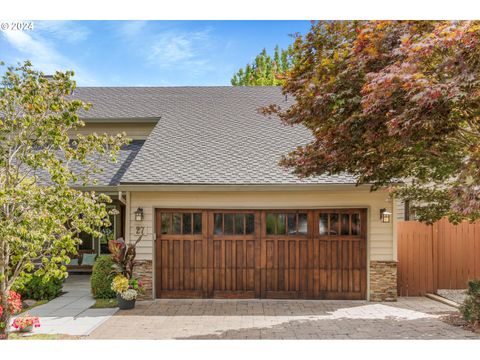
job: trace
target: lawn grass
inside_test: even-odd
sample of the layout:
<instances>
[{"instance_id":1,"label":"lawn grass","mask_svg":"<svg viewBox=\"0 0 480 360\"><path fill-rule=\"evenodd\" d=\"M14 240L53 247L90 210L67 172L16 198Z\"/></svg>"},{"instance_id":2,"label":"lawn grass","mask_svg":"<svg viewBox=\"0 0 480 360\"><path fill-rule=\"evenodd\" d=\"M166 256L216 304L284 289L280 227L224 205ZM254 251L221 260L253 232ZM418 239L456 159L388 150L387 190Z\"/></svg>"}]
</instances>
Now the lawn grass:
<instances>
[{"instance_id":1,"label":"lawn grass","mask_svg":"<svg viewBox=\"0 0 480 360\"><path fill-rule=\"evenodd\" d=\"M91 307L92 308L113 308L118 307L118 304L116 299L96 299L95 305L94 303Z\"/></svg>"},{"instance_id":2,"label":"lawn grass","mask_svg":"<svg viewBox=\"0 0 480 360\"><path fill-rule=\"evenodd\" d=\"M31 306L27 308L22 308L22 309L19 314L27 312L36 307L47 303L50 301L48 300L38 300L36 303Z\"/></svg>"},{"instance_id":3,"label":"lawn grass","mask_svg":"<svg viewBox=\"0 0 480 360\"><path fill-rule=\"evenodd\" d=\"M20 332L13 332L9 334L9 340L75 340L84 338L80 336L76 336L61 334L31 334L31 335L19 333Z\"/></svg>"}]
</instances>

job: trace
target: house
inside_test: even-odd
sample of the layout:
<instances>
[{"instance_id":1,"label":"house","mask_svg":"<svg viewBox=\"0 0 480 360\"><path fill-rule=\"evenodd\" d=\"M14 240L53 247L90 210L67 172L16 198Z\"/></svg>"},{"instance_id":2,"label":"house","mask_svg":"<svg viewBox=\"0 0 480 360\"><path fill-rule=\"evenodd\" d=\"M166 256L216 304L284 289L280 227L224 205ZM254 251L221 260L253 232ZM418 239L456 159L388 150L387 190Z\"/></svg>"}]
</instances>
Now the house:
<instances>
[{"instance_id":1,"label":"house","mask_svg":"<svg viewBox=\"0 0 480 360\"><path fill-rule=\"evenodd\" d=\"M143 236L137 248L137 273L147 286L146 298L189 298L194 297L320 299L367 299L373 301L396 300L396 229L398 205L394 199L390 199L386 190L371 192L369 186L355 186L355 178L347 174L329 175L300 179L278 164L280 157L296 147L310 141L312 134L301 126L285 126L276 118L270 119L257 112L260 107L275 103L285 108L290 102L277 87L113 87L109 88L77 88L74 97L93 103L90 111L80 114L87 126L80 131L115 134L124 131L134 141L121 150L118 164L103 164L104 171L97 176L98 183L89 187L111 195L119 212L103 239L86 239L81 248L93 248L100 253L108 252L105 239L122 236L129 242Z\"/></svg>"}]
</instances>

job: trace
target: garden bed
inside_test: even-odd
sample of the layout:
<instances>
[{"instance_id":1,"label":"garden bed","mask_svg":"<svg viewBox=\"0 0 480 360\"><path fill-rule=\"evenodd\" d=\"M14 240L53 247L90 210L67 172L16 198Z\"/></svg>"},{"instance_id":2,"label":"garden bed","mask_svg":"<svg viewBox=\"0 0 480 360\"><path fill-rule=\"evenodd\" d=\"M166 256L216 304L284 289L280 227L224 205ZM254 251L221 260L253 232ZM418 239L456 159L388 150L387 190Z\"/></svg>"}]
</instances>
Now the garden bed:
<instances>
[{"instance_id":1,"label":"garden bed","mask_svg":"<svg viewBox=\"0 0 480 360\"><path fill-rule=\"evenodd\" d=\"M17 332L13 332L9 334L9 340L78 340L86 338L83 336L77 336L62 334L25 334Z\"/></svg>"},{"instance_id":2,"label":"garden bed","mask_svg":"<svg viewBox=\"0 0 480 360\"><path fill-rule=\"evenodd\" d=\"M466 291L466 289L458 289L460 290L452 289L440 289L435 293L438 295L456 303L460 305L463 303L467 296Z\"/></svg>"},{"instance_id":3,"label":"garden bed","mask_svg":"<svg viewBox=\"0 0 480 360\"><path fill-rule=\"evenodd\" d=\"M480 334L480 326L474 327L472 323L470 323L463 319L462 315L461 314L457 312L457 313L445 315L440 317L441 320L451 325L465 329L474 333Z\"/></svg>"},{"instance_id":4,"label":"garden bed","mask_svg":"<svg viewBox=\"0 0 480 360\"><path fill-rule=\"evenodd\" d=\"M113 308L118 307L118 303L116 299L96 299L96 302L90 308L94 309L105 308Z\"/></svg>"}]
</instances>

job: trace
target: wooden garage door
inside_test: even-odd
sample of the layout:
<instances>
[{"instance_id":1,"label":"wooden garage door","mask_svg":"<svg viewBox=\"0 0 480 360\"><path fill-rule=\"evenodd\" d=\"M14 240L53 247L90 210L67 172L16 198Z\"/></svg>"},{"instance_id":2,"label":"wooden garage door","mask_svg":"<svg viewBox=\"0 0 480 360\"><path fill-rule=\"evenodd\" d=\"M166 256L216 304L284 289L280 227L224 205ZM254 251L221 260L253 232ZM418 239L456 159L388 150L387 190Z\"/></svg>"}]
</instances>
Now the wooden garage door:
<instances>
[{"instance_id":1,"label":"wooden garage door","mask_svg":"<svg viewBox=\"0 0 480 360\"><path fill-rule=\"evenodd\" d=\"M217 298L252 298L259 297L259 277L257 273L259 258L258 240L259 236L258 229L259 229L258 212L250 211L228 211L223 210L208 213L209 222L208 251L208 295Z\"/></svg>"},{"instance_id":2,"label":"wooden garage door","mask_svg":"<svg viewBox=\"0 0 480 360\"><path fill-rule=\"evenodd\" d=\"M305 211L264 211L262 215L262 224L266 225L262 227L261 240L261 246L262 298L308 298L309 282L309 247L311 247L311 239L309 235L312 231L313 213Z\"/></svg>"},{"instance_id":3,"label":"wooden garage door","mask_svg":"<svg viewBox=\"0 0 480 360\"><path fill-rule=\"evenodd\" d=\"M361 299L366 298L366 211L362 209L296 210L170 210L156 210L156 289L157 297L187 298L192 297L262 298Z\"/></svg>"},{"instance_id":4,"label":"wooden garage door","mask_svg":"<svg viewBox=\"0 0 480 360\"><path fill-rule=\"evenodd\" d=\"M311 256L312 271L309 275L313 276L311 289L313 298L326 299L366 299L366 269L367 265L366 244L366 209L344 209L342 210L320 210L315 212L314 221L315 232L314 233Z\"/></svg>"},{"instance_id":5,"label":"wooden garage door","mask_svg":"<svg viewBox=\"0 0 480 360\"><path fill-rule=\"evenodd\" d=\"M203 297L207 278L206 268L204 264L207 253L206 243L207 229L205 225L207 222L206 213L198 210L189 210L183 211L179 210L169 211L156 211L156 229L157 233L156 244L156 291L157 297L171 297L180 298Z\"/></svg>"}]
</instances>

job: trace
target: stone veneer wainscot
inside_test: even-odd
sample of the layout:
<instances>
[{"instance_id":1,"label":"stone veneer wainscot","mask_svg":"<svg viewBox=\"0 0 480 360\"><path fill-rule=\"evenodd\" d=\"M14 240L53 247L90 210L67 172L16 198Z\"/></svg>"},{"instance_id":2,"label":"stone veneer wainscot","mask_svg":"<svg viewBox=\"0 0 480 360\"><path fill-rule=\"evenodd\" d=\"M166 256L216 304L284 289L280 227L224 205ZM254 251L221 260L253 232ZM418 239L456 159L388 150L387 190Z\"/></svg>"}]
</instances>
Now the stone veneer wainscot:
<instances>
[{"instance_id":1,"label":"stone veneer wainscot","mask_svg":"<svg viewBox=\"0 0 480 360\"><path fill-rule=\"evenodd\" d=\"M397 301L397 261L370 261L370 301Z\"/></svg>"},{"instance_id":2,"label":"stone veneer wainscot","mask_svg":"<svg viewBox=\"0 0 480 360\"><path fill-rule=\"evenodd\" d=\"M144 292L138 296L138 300L152 300L153 292L153 268L151 260L135 260L135 265L133 273L136 278L143 283Z\"/></svg>"}]
</instances>

